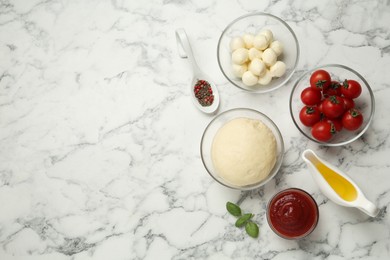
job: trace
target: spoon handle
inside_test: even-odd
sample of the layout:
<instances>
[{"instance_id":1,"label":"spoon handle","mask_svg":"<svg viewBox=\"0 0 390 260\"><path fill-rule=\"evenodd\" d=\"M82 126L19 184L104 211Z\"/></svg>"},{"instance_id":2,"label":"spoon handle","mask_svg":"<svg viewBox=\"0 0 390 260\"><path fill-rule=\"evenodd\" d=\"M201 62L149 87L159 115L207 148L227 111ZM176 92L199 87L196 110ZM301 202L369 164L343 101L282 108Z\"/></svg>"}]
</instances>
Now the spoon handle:
<instances>
[{"instance_id":1,"label":"spoon handle","mask_svg":"<svg viewBox=\"0 0 390 260\"><path fill-rule=\"evenodd\" d=\"M199 74L197 73L201 71L200 70L194 57L191 46L188 39L187 35L184 29L180 28L176 30L176 37L178 48L179 54L181 58L188 58L190 63L191 64L194 71L194 74Z\"/></svg>"}]
</instances>

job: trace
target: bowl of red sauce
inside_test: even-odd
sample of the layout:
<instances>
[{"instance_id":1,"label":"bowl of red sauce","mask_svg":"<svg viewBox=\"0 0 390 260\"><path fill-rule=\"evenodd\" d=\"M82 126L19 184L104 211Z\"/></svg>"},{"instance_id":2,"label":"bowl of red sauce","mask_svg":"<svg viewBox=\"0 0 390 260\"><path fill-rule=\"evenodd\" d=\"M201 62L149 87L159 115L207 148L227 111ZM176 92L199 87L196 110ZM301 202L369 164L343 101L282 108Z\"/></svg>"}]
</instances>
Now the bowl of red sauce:
<instances>
[{"instance_id":1,"label":"bowl of red sauce","mask_svg":"<svg viewBox=\"0 0 390 260\"><path fill-rule=\"evenodd\" d=\"M310 234L314 230L317 225L319 217L319 213L317 204L311 195L301 189L295 188L289 188L278 193L271 199L267 207L267 220L269 225L274 232L281 237L287 239L298 239L303 238Z\"/></svg>"}]
</instances>

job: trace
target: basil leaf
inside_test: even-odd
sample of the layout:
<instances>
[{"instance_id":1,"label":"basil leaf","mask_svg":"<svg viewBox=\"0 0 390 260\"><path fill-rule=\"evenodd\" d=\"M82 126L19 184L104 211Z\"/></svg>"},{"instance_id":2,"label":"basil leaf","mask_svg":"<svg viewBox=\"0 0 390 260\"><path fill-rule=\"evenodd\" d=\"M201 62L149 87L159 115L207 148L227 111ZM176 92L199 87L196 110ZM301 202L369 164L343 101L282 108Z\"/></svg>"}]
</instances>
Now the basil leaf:
<instances>
[{"instance_id":1,"label":"basil leaf","mask_svg":"<svg viewBox=\"0 0 390 260\"><path fill-rule=\"evenodd\" d=\"M253 214L249 213L243 215L238 219L237 220L235 224L236 227L242 227L248 220L252 218Z\"/></svg>"},{"instance_id":2,"label":"basil leaf","mask_svg":"<svg viewBox=\"0 0 390 260\"><path fill-rule=\"evenodd\" d=\"M245 228L246 231L248 235L254 238L257 238L259 234L259 229L257 225L257 224L254 223L250 221L246 223Z\"/></svg>"},{"instance_id":3,"label":"basil leaf","mask_svg":"<svg viewBox=\"0 0 390 260\"><path fill-rule=\"evenodd\" d=\"M233 203L229 202L227 202L226 207L227 210L231 215L236 216L241 216L241 211L240 207Z\"/></svg>"}]
</instances>

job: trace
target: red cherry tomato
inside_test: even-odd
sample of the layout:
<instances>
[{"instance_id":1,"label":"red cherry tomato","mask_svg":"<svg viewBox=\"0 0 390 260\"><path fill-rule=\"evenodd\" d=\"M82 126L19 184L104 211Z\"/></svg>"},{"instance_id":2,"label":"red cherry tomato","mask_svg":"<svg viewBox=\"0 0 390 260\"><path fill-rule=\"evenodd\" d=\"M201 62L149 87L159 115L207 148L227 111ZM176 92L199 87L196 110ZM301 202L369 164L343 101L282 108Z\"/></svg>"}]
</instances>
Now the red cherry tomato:
<instances>
[{"instance_id":1,"label":"red cherry tomato","mask_svg":"<svg viewBox=\"0 0 390 260\"><path fill-rule=\"evenodd\" d=\"M341 84L339 82L335 81L331 81L331 83L329 87L323 91L323 95L326 97L333 96L340 96L341 94Z\"/></svg>"},{"instance_id":2,"label":"red cherry tomato","mask_svg":"<svg viewBox=\"0 0 390 260\"><path fill-rule=\"evenodd\" d=\"M319 121L321 122L317 122L312 128L311 132L313 137L318 140L324 142L326 142L330 140L336 132L334 125L330 122L326 121Z\"/></svg>"},{"instance_id":3,"label":"red cherry tomato","mask_svg":"<svg viewBox=\"0 0 390 260\"><path fill-rule=\"evenodd\" d=\"M301 110L299 115L300 121L301 121L303 125L310 127L314 125L315 123L319 122L321 118L321 114L317 107L304 106Z\"/></svg>"},{"instance_id":4,"label":"red cherry tomato","mask_svg":"<svg viewBox=\"0 0 390 260\"><path fill-rule=\"evenodd\" d=\"M313 89L318 90L323 90L327 89L330 85L331 83L331 79L330 75L327 71L323 70L318 70L314 72L313 72L310 78L310 84Z\"/></svg>"},{"instance_id":5,"label":"red cherry tomato","mask_svg":"<svg viewBox=\"0 0 390 260\"><path fill-rule=\"evenodd\" d=\"M362 89L360 83L354 80L345 80L341 89L341 93L347 98L354 99L360 96Z\"/></svg>"},{"instance_id":6,"label":"red cherry tomato","mask_svg":"<svg viewBox=\"0 0 390 260\"><path fill-rule=\"evenodd\" d=\"M322 111L325 116L331 119L336 118L342 115L344 112L345 111L344 102L342 98L338 96L331 96L327 98L322 102Z\"/></svg>"},{"instance_id":7,"label":"red cherry tomato","mask_svg":"<svg viewBox=\"0 0 390 260\"><path fill-rule=\"evenodd\" d=\"M363 123L363 117L361 113L356 109L354 108L349 110L343 115L342 119L342 123L344 128L351 131L357 130Z\"/></svg>"},{"instance_id":8,"label":"red cherry tomato","mask_svg":"<svg viewBox=\"0 0 390 260\"><path fill-rule=\"evenodd\" d=\"M322 97L321 92L313 89L314 88L309 87L307 88L305 88L301 93L301 99L304 104L308 106L312 106L316 105L320 102Z\"/></svg>"},{"instance_id":9,"label":"red cherry tomato","mask_svg":"<svg viewBox=\"0 0 390 260\"><path fill-rule=\"evenodd\" d=\"M344 105L345 106L345 110L348 110L355 107L355 102L353 101L354 100L349 98L343 97Z\"/></svg>"},{"instance_id":10,"label":"red cherry tomato","mask_svg":"<svg viewBox=\"0 0 390 260\"><path fill-rule=\"evenodd\" d=\"M323 113L323 99L317 106L320 112Z\"/></svg>"},{"instance_id":11,"label":"red cherry tomato","mask_svg":"<svg viewBox=\"0 0 390 260\"><path fill-rule=\"evenodd\" d=\"M325 118L324 121L328 121L332 123L334 126L336 131L339 132L341 131L343 127L342 120L341 118L337 118L333 119Z\"/></svg>"}]
</instances>

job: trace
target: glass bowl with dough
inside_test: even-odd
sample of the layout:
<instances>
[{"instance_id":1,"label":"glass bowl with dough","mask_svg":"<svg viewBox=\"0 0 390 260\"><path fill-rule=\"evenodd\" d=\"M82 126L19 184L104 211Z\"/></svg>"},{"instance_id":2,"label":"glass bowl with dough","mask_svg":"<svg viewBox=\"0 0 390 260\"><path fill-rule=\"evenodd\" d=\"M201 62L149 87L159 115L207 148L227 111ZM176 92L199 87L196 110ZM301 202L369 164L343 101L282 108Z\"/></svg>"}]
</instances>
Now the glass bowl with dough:
<instances>
[{"instance_id":1,"label":"glass bowl with dough","mask_svg":"<svg viewBox=\"0 0 390 260\"><path fill-rule=\"evenodd\" d=\"M282 86L290 79L294 72L298 63L300 53L298 40L292 28L284 21L278 17L271 14L260 12L256 12L239 17L228 24L221 34L217 47L217 60L221 71L228 81L237 87L243 90L254 93L264 93L278 89Z\"/></svg>"},{"instance_id":2,"label":"glass bowl with dough","mask_svg":"<svg viewBox=\"0 0 390 260\"><path fill-rule=\"evenodd\" d=\"M241 190L250 190L258 188L262 186L272 179L277 173L281 165L284 153L284 145L282 136L278 128L272 120L264 114L256 110L245 108L238 108L224 111L218 115L209 123L204 132L201 141L201 159L208 173L219 183L230 188Z\"/></svg>"}]
</instances>

